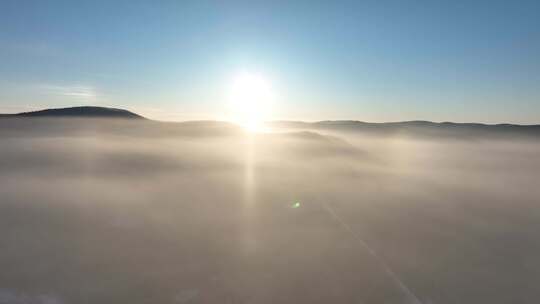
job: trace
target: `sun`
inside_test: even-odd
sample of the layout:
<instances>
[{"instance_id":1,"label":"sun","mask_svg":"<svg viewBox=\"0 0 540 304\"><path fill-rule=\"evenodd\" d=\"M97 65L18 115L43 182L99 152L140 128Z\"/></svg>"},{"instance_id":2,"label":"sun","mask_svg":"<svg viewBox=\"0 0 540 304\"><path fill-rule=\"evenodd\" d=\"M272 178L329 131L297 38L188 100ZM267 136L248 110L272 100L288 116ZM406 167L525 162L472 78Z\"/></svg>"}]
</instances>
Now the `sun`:
<instances>
[{"instance_id":1,"label":"sun","mask_svg":"<svg viewBox=\"0 0 540 304\"><path fill-rule=\"evenodd\" d=\"M274 97L270 83L261 74L243 72L234 77L231 83L229 95L229 104L231 111L231 119L235 122L239 124L247 130L252 132L265 131L264 121L269 119Z\"/></svg>"}]
</instances>

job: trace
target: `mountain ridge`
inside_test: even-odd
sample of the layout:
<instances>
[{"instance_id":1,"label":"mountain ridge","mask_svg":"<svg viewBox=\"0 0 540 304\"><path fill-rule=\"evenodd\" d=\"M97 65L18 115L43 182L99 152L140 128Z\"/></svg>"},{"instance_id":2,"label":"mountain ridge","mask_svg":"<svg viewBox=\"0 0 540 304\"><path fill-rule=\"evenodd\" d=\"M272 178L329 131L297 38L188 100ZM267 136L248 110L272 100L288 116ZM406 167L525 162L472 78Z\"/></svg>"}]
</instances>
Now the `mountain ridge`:
<instances>
[{"instance_id":1,"label":"mountain ridge","mask_svg":"<svg viewBox=\"0 0 540 304\"><path fill-rule=\"evenodd\" d=\"M446 121L440 122L425 120L410 120L400 121L378 122L370 122L358 120L331 120L311 121L285 120L275 120L268 123L277 125L281 124L302 125L311 125L328 126L365 125L381 126L384 125L394 126L403 125L414 125L418 126L439 125L445 126L446 125L450 126L454 125L459 126L498 126L505 127L509 126L526 127L540 127L540 124L525 124L503 123L491 123L463 122L456 122Z\"/></svg>"},{"instance_id":2,"label":"mountain ridge","mask_svg":"<svg viewBox=\"0 0 540 304\"><path fill-rule=\"evenodd\" d=\"M326 120L306 122L307 121L287 120L273 120L268 122L270 125L312 126L330 126L334 127L357 126L431 126L439 125L440 126L457 126L480 127L536 127L540 128L540 124L525 124L503 123L497 123L491 124L487 123L465 122L452 122L450 121L438 122L426 120L411 120L401 121L379 122L370 122L358 120ZM4 114L0 113L0 117L49 117L60 116L101 117L119 117L140 118L147 119L143 116L125 109L119 108L95 106L72 106L74 107L53 108L9 114Z\"/></svg>"},{"instance_id":3,"label":"mountain ridge","mask_svg":"<svg viewBox=\"0 0 540 304\"><path fill-rule=\"evenodd\" d=\"M76 117L99 118L113 118L136 119L145 119L143 116L124 109L107 107L91 106L74 106L76 107L54 108L11 114L0 114L0 117L18 117L22 118L37 117Z\"/></svg>"}]
</instances>

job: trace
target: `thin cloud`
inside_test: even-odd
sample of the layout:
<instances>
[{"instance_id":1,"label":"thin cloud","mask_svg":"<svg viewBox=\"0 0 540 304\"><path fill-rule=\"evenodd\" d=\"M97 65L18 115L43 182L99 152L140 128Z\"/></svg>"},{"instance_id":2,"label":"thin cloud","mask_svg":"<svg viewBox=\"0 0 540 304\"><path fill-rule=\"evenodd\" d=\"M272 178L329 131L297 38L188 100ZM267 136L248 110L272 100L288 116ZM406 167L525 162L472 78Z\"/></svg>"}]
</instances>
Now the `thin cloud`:
<instances>
[{"instance_id":1,"label":"thin cloud","mask_svg":"<svg viewBox=\"0 0 540 304\"><path fill-rule=\"evenodd\" d=\"M56 95L70 97L80 99L96 99L98 96L97 90L94 87L85 85L69 85L65 86L57 85L41 85L41 89L45 91L46 94Z\"/></svg>"}]
</instances>

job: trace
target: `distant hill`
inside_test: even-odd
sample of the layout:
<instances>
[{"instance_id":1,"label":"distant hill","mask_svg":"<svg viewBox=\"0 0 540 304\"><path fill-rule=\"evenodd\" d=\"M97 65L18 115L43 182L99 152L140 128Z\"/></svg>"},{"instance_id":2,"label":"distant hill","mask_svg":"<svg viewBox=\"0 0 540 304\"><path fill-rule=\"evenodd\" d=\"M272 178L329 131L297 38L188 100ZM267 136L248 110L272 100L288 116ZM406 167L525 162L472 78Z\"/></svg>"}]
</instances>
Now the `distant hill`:
<instances>
[{"instance_id":1,"label":"distant hill","mask_svg":"<svg viewBox=\"0 0 540 304\"><path fill-rule=\"evenodd\" d=\"M440 138L447 137L461 138L526 137L532 137L540 139L540 125L497 124L465 123L419 121L411 121L375 123L351 120L337 120L333 121L305 122L299 121L273 121L266 124L272 129L278 130L323 132L327 134L351 133L379 136L395 136ZM215 121L200 121L176 123L154 121L124 109L90 106L82 106L80 107L72 107L51 109L13 114L0 114L0 118L42 118L67 117L90 118L120 118L130 120L143 120L155 124L159 124L159 131L171 134L176 134L177 130L184 130L188 128L198 134L230 132L232 124ZM137 128L152 128L147 124L137 124ZM12 122L5 121L9 126ZM80 126L86 129L87 125ZM50 127L50 119L47 123Z\"/></svg>"},{"instance_id":2,"label":"distant hill","mask_svg":"<svg viewBox=\"0 0 540 304\"><path fill-rule=\"evenodd\" d=\"M14 114L0 114L0 117L77 117L100 118L114 118L137 119L144 119L144 117L124 109L90 106L82 106L78 107L73 107L50 109L29 112L25 112Z\"/></svg>"},{"instance_id":3,"label":"distant hill","mask_svg":"<svg viewBox=\"0 0 540 304\"><path fill-rule=\"evenodd\" d=\"M399 136L449 137L478 137L503 136L527 136L540 137L540 125L495 124L441 122L441 123L426 121L412 121L377 123L372 123L360 121L347 120L337 121L303 122L295 121L277 121L270 123L271 127L277 128L325 131L348 132L359 132L365 134Z\"/></svg>"}]
</instances>

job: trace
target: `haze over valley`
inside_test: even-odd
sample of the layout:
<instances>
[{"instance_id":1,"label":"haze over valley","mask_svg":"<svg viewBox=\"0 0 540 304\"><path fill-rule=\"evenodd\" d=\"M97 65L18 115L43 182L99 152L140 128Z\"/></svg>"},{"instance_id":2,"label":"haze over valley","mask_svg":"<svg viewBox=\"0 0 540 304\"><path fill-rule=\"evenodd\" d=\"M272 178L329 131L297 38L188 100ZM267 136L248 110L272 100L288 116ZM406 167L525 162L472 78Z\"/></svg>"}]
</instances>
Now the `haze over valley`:
<instances>
[{"instance_id":1,"label":"haze over valley","mask_svg":"<svg viewBox=\"0 0 540 304\"><path fill-rule=\"evenodd\" d=\"M422 123L403 131L387 132L382 124L367 130L348 125L343 129L320 124L276 123L271 133L252 133L230 123L209 121L170 123L141 119L75 117L14 117L0 118L0 249L0 303L416 303L533 303L539 295L535 283L540 279L540 243L536 233L540 229L538 207L540 161L538 131L474 131L482 125L450 131Z\"/></svg>"}]
</instances>

